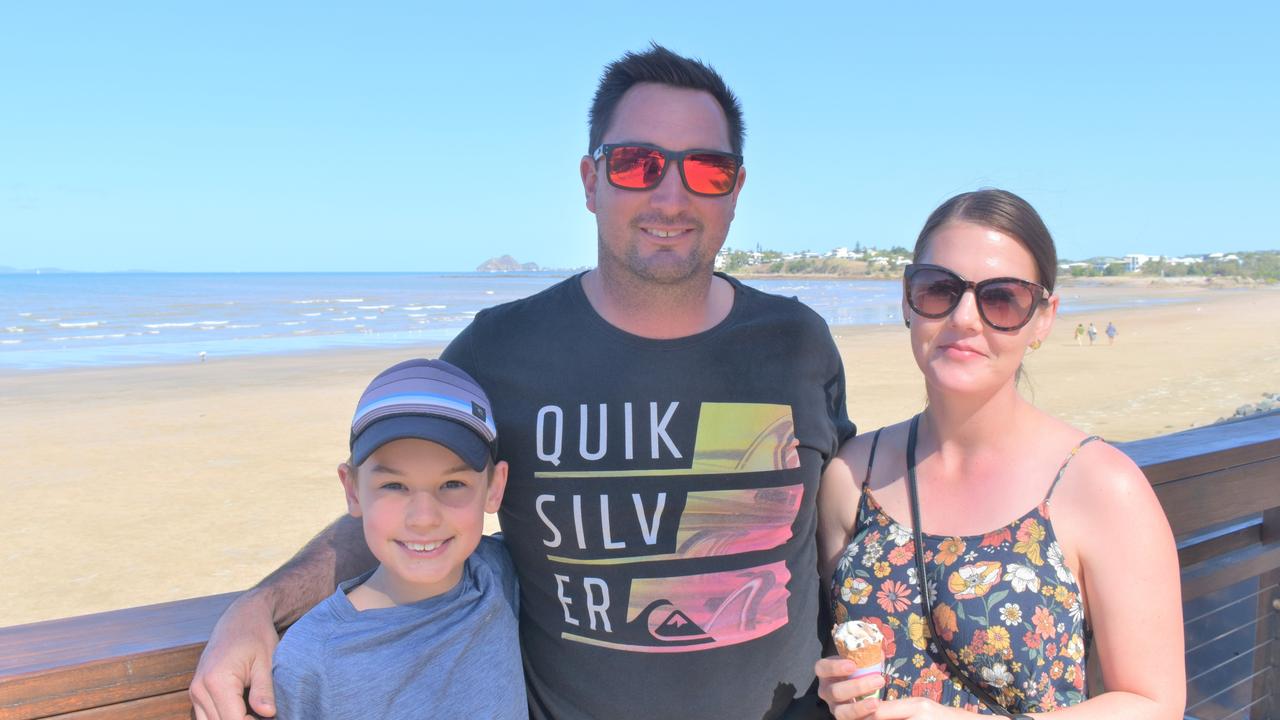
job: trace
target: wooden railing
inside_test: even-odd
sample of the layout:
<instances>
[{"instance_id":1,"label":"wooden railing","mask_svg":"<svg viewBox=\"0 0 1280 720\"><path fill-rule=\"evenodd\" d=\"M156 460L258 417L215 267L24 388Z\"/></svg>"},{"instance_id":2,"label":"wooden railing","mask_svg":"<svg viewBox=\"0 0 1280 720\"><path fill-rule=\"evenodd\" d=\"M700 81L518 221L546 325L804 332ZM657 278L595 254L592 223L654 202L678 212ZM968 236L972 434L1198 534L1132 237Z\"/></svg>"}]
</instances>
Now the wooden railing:
<instances>
[{"instance_id":1,"label":"wooden railing","mask_svg":"<svg viewBox=\"0 0 1280 720\"><path fill-rule=\"evenodd\" d=\"M1204 720L1251 720L1280 717L1280 644L1277 640L1277 607L1280 603L1280 412L1269 415L1118 445L1142 467L1155 489L1179 541L1187 646L1188 716ZM51 717L81 720L164 720L190 717L186 689L202 646L216 619L236 594L228 594L0 629L0 720L28 720Z\"/></svg>"},{"instance_id":2,"label":"wooden railing","mask_svg":"<svg viewBox=\"0 0 1280 720\"><path fill-rule=\"evenodd\" d=\"M1179 542L1188 678L1187 716L1204 720L1249 720L1280 718L1280 644L1277 640L1277 613L1280 606L1280 412L1120 445L1142 468L1153 485Z\"/></svg>"}]
</instances>

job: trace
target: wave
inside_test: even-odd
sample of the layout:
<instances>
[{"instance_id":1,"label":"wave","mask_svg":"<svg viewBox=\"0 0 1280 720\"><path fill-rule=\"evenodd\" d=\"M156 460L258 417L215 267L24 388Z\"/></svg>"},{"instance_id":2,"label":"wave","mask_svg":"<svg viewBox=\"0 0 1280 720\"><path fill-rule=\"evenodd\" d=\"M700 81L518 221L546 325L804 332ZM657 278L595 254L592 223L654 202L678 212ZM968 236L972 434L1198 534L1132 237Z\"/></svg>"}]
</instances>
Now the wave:
<instances>
[{"instance_id":1,"label":"wave","mask_svg":"<svg viewBox=\"0 0 1280 720\"><path fill-rule=\"evenodd\" d=\"M197 325L206 326L219 326L226 325L231 321L223 320L218 321L198 321Z\"/></svg>"},{"instance_id":2,"label":"wave","mask_svg":"<svg viewBox=\"0 0 1280 720\"><path fill-rule=\"evenodd\" d=\"M101 323L98 321L88 321L84 322L58 322L58 326L62 328L83 328L98 327Z\"/></svg>"},{"instance_id":3,"label":"wave","mask_svg":"<svg viewBox=\"0 0 1280 720\"><path fill-rule=\"evenodd\" d=\"M10 327L6 327L5 330L11 333L21 333L25 332L25 329L21 327L14 326Z\"/></svg>"},{"instance_id":4,"label":"wave","mask_svg":"<svg viewBox=\"0 0 1280 720\"><path fill-rule=\"evenodd\" d=\"M394 305L361 305L357 307L357 309L366 310L382 310L389 309L394 307Z\"/></svg>"},{"instance_id":5,"label":"wave","mask_svg":"<svg viewBox=\"0 0 1280 720\"><path fill-rule=\"evenodd\" d=\"M190 327L195 325L194 321L190 322L182 323L166 323L144 324L144 327L152 329L175 327Z\"/></svg>"},{"instance_id":6,"label":"wave","mask_svg":"<svg viewBox=\"0 0 1280 720\"><path fill-rule=\"evenodd\" d=\"M124 333L118 334L109 334L55 337L49 340L53 342L60 342L74 340L93 340L114 339L126 337Z\"/></svg>"},{"instance_id":7,"label":"wave","mask_svg":"<svg viewBox=\"0 0 1280 720\"><path fill-rule=\"evenodd\" d=\"M0 340L0 345L13 345L22 343L23 341L19 339L8 339L6 340Z\"/></svg>"},{"instance_id":8,"label":"wave","mask_svg":"<svg viewBox=\"0 0 1280 720\"><path fill-rule=\"evenodd\" d=\"M334 301L340 303L359 303L366 301L362 298L339 298Z\"/></svg>"}]
</instances>

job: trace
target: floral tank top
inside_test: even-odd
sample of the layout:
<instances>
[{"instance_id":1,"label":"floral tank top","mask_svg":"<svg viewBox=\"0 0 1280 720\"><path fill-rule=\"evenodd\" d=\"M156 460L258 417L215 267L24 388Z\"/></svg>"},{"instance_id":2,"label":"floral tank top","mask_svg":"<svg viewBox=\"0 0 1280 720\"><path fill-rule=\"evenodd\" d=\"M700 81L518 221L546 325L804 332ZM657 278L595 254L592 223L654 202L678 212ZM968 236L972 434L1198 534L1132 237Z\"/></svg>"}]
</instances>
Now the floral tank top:
<instances>
[{"instance_id":1,"label":"floral tank top","mask_svg":"<svg viewBox=\"0 0 1280 720\"><path fill-rule=\"evenodd\" d=\"M1092 436L1081 441L1064 461L1042 503L1015 521L982 535L948 537L922 533L926 571L941 648L929 640L929 626L923 617L911 529L901 525L882 510L869 490L870 461L864 478L852 540L840 558L833 578L832 601L836 622L855 619L876 624L882 632L885 656L885 698L926 697L944 705L988 714L981 701L951 677L946 663L937 652L943 648L972 680L1014 713L1046 712L1085 701L1086 652L1090 639L1077 581L1066 564L1050 520L1050 498L1069 463L1082 446L1099 438Z\"/></svg>"}]
</instances>

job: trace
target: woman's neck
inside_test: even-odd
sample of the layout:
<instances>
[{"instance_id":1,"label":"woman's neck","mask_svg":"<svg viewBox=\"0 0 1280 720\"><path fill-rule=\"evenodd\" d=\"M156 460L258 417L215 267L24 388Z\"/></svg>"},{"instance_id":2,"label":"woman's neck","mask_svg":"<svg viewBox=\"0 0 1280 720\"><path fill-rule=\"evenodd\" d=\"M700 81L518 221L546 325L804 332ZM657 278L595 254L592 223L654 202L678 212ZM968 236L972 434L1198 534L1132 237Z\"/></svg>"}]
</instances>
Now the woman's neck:
<instances>
[{"instance_id":1,"label":"woman's neck","mask_svg":"<svg viewBox=\"0 0 1280 720\"><path fill-rule=\"evenodd\" d=\"M1012 382L989 396L980 397L947 395L939 392L929 392L929 404L922 413L921 430L922 443L927 441L928 446L947 455L958 453L966 455L981 447L986 451L1003 446L1019 444L1029 413L1035 409L1020 396Z\"/></svg>"}]
</instances>

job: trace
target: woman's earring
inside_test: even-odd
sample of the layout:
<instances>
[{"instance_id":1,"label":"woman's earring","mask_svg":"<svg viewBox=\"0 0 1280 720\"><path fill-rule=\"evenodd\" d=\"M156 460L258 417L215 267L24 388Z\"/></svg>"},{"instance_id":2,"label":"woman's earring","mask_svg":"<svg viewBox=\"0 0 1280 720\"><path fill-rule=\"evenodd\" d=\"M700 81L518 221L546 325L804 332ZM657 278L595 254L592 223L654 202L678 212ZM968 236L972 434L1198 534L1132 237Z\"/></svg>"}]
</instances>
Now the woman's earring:
<instances>
[{"instance_id":1,"label":"woman's earring","mask_svg":"<svg viewBox=\"0 0 1280 720\"><path fill-rule=\"evenodd\" d=\"M1038 350L1042 346L1042 342L1040 339L1036 339L1031 342L1029 346L1032 351Z\"/></svg>"},{"instance_id":2,"label":"woman's earring","mask_svg":"<svg viewBox=\"0 0 1280 720\"><path fill-rule=\"evenodd\" d=\"M910 328L911 324L910 318L906 317L904 317L904 321L905 325L908 329Z\"/></svg>"}]
</instances>

